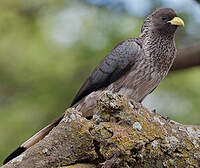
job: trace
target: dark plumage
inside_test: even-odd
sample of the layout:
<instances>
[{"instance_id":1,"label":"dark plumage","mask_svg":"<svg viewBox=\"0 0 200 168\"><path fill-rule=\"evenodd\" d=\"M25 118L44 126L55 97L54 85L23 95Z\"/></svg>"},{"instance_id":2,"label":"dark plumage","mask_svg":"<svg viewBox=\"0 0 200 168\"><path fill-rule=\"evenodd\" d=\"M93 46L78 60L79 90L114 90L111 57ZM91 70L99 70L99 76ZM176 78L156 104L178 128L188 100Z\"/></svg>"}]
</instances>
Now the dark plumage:
<instances>
[{"instance_id":1,"label":"dark plumage","mask_svg":"<svg viewBox=\"0 0 200 168\"><path fill-rule=\"evenodd\" d=\"M183 26L183 22L180 18L176 17L176 13L172 9L168 8L164 8L157 10L148 16L145 20L141 30L141 35L137 38L132 38L124 41L117 45L104 59L95 69L83 85L75 97L71 105L72 106L78 102L84 97L93 91L101 89L106 89L110 90L114 92L119 92L136 101L142 101L144 97L150 93L159 83L167 74L172 64L176 54L176 50L173 39L177 26ZM95 100L93 97L91 99ZM88 105L88 98L87 103Z\"/></svg>"},{"instance_id":2,"label":"dark plumage","mask_svg":"<svg viewBox=\"0 0 200 168\"><path fill-rule=\"evenodd\" d=\"M17 149L10 154L3 162L3 164L5 164L9 161L16 157L17 156L18 156L26 150L26 148L22 146L22 147L17 148Z\"/></svg>"},{"instance_id":3,"label":"dark plumage","mask_svg":"<svg viewBox=\"0 0 200 168\"><path fill-rule=\"evenodd\" d=\"M75 107L82 111L83 115L87 117L92 115L91 113L87 113L94 103L99 95L101 90L108 90L113 92L117 92L124 95L130 99L140 102L157 87L160 82L167 74L171 66L176 55L176 48L173 40L174 34L178 26L183 26L184 24L180 18L176 17L176 13L170 8L163 8L155 11L146 18L141 30L141 35L137 38L131 38L120 43L111 51L95 69L83 85L72 102L71 107ZM50 132L49 131L59 123L63 116L62 115L23 144L19 147L24 150L18 150L7 157L4 163L12 159L28 148L37 142Z\"/></svg>"}]
</instances>

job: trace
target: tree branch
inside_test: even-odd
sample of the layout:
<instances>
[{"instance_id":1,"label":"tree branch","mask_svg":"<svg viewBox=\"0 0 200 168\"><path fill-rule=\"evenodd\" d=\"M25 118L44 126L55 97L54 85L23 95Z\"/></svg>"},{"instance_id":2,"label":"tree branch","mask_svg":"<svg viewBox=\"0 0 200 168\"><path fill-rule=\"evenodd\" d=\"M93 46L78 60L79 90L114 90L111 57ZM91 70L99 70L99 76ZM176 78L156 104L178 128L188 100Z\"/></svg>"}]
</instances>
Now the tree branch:
<instances>
[{"instance_id":1,"label":"tree branch","mask_svg":"<svg viewBox=\"0 0 200 168\"><path fill-rule=\"evenodd\" d=\"M175 71L184 69L196 66L199 66L200 64L200 44L195 44L190 47L185 48L180 50L178 50L177 57L175 60L175 61L172 67L171 71Z\"/></svg>"},{"instance_id":2,"label":"tree branch","mask_svg":"<svg viewBox=\"0 0 200 168\"><path fill-rule=\"evenodd\" d=\"M14 159L2 167L5 168L17 167L22 168L31 168L58 167L75 168L79 167L86 168L111 168L132 167L141 168L146 167L150 168L171 167L200 167L200 131L199 127L182 125L173 121L170 121L159 114L149 111L140 104L136 103L125 98L124 96L103 91L101 96L97 102L96 107L93 111L93 119L89 120L83 117L81 113L72 108L67 110L64 119L46 137L18 157Z\"/></svg>"}]
</instances>

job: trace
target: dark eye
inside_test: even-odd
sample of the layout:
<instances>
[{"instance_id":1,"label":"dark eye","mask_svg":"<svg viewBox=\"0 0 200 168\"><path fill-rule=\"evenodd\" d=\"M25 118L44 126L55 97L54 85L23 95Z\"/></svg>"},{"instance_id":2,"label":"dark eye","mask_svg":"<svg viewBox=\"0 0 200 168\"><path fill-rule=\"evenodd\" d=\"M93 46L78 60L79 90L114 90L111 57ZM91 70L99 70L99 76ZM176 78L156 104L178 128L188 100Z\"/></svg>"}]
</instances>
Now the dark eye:
<instances>
[{"instance_id":1,"label":"dark eye","mask_svg":"<svg viewBox=\"0 0 200 168\"><path fill-rule=\"evenodd\" d=\"M162 16L162 19L163 21L167 19L167 17L166 16Z\"/></svg>"}]
</instances>

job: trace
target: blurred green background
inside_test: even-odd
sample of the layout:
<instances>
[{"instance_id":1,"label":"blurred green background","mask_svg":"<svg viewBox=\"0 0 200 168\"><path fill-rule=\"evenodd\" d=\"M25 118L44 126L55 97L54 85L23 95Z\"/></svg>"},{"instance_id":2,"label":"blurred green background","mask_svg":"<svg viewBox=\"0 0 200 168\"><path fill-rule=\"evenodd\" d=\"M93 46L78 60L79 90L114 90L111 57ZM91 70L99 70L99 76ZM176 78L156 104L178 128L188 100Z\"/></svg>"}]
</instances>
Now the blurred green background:
<instances>
[{"instance_id":1,"label":"blurred green background","mask_svg":"<svg viewBox=\"0 0 200 168\"><path fill-rule=\"evenodd\" d=\"M74 0L52 1L17 0L13 1L1 0L0 5L0 113L0 163L14 149L66 109L74 96L84 81L93 69L105 55L109 53L114 46L119 42L130 37L137 37L140 33L141 25L146 15L156 8L161 7L173 7L177 12L185 21L185 28L180 28L176 34L176 42L179 49L200 42L200 6L194 0L171 0L167 1L161 0L148 1L144 0ZM171 73L160 85L153 94L144 100L144 105L168 116L172 119L185 124L200 124L200 68L196 67L181 71Z\"/></svg>"}]
</instances>

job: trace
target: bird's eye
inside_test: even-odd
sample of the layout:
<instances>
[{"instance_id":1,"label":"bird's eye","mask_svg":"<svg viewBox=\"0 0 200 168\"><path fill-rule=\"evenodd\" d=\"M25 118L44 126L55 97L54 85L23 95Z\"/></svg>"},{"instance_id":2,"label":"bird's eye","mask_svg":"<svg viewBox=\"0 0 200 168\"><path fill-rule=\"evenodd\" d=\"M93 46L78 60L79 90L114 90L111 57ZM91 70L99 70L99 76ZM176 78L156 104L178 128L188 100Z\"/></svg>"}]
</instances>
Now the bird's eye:
<instances>
[{"instance_id":1,"label":"bird's eye","mask_svg":"<svg viewBox=\"0 0 200 168\"><path fill-rule=\"evenodd\" d=\"M166 16L162 16L162 19L163 21L167 19L167 17Z\"/></svg>"}]
</instances>

